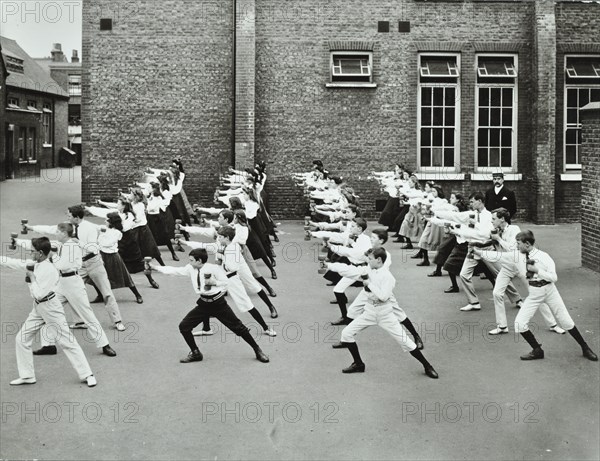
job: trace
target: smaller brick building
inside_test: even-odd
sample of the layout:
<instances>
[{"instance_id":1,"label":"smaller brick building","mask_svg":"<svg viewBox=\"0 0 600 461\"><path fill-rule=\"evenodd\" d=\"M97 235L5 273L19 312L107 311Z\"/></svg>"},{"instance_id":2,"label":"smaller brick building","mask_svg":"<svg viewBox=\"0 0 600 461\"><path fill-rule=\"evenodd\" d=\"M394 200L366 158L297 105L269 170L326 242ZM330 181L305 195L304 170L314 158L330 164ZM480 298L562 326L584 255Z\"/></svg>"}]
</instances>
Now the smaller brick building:
<instances>
[{"instance_id":1,"label":"smaller brick building","mask_svg":"<svg viewBox=\"0 0 600 461\"><path fill-rule=\"evenodd\" d=\"M6 78L8 75L2 54L2 48L0 44L0 120L3 121L6 119L6 98L7 94L6 83ZM5 159L6 143L3 135L0 139L0 181L5 180ZM2 130L2 125L0 122L0 130Z\"/></svg>"},{"instance_id":2,"label":"smaller brick building","mask_svg":"<svg viewBox=\"0 0 600 461\"><path fill-rule=\"evenodd\" d=\"M1 36L2 56L8 74L6 78L6 102L3 106L5 111L2 126L5 142L3 159L5 164L2 179L38 175L40 169L58 166L58 153L61 148L67 146L68 93L54 80L13 40Z\"/></svg>"}]
</instances>

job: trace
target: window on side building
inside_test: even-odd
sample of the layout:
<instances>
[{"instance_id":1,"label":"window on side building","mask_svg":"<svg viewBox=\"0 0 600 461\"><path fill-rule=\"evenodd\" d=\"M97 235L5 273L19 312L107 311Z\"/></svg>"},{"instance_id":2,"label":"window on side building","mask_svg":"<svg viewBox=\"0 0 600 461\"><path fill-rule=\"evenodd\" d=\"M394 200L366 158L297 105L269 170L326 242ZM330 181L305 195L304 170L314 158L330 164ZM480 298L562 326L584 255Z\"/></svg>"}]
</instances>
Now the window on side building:
<instances>
[{"instance_id":1,"label":"window on side building","mask_svg":"<svg viewBox=\"0 0 600 461\"><path fill-rule=\"evenodd\" d=\"M455 171L459 166L460 112L460 77L459 73L460 65L460 55L456 53L421 53L419 57L418 117L418 132L417 137L419 160L419 169L423 171Z\"/></svg>"},{"instance_id":2,"label":"window on side building","mask_svg":"<svg viewBox=\"0 0 600 461\"><path fill-rule=\"evenodd\" d=\"M52 107L51 103L44 103L43 106L43 115L42 113L44 144L48 145L52 145Z\"/></svg>"},{"instance_id":3,"label":"window on side building","mask_svg":"<svg viewBox=\"0 0 600 461\"><path fill-rule=\"evenodd\" d=\"M477 69L475 99L476 108L475 115L476 143L476 167L478 171L496 170L501 169L508 172L517 171L517 140L518 62L517 55L497 54L481 54L476 56Z\"/></svg>"},{"instance_id":4,"label":"window on side building","mask_svg":"<svg viewBox=\"0 0 600 461\"><path fill-rule=\"evenodd\" d=\"M30 110L36 111L37 109L37 102L34 100L28 100L27 103L27 109Z\"/></svg>"},{"instance_id":5,"label":"window on side building","mask_svg":"<svg viewBox=\"0 0 600 461\"><path fill-rule=\"evenodd\" d=\"M331 83L337 83L345 82L354 83L371 83L373 75L372 70L372 52L346 51L331 52Z\"/></svg>"},{"instance_id":6,"label":"window on side building","mask_svg":"<svg viewBox=\"0 0 600 461\"><path fill-rule=\"evenodd\" d=\"M7 99L7 108L16 109L20 109L19 102L19 98L9 97Z\"/></svg>"},{"instance_id":7,"label":"window on side building","mask_svg":"<svg viewBox=\"0 0 600 461\"><path fill-rule=\"evenodd\" d=\"M27 151L27 157L32 160L36 159L36 130L34 127L30 127L28 131L27 148L26 153Z\"/></svg>"},{"instance_id":8,"label":"window on side building","mask_svg":"<svg viewBox=\"0 0 600 461\"><path fill-rule=\"evenodd\" d=\"M582 125L580 121L580 109L589 103L600 101L600 55L571 55L565 57L565 72L563 144L564 170L581 170L580 148L581 147Z\"/></svg>"},{"instance_id":9,"label":"window on side building","mask_svg":"<svg viewBox=\"0 0 600 461\"><path fill-rule=\"evenodd\" d=\"M72 96L81 96L81 75L69 75L68 78L68 83L69 95Z\"/></svg>"}]
</instances>

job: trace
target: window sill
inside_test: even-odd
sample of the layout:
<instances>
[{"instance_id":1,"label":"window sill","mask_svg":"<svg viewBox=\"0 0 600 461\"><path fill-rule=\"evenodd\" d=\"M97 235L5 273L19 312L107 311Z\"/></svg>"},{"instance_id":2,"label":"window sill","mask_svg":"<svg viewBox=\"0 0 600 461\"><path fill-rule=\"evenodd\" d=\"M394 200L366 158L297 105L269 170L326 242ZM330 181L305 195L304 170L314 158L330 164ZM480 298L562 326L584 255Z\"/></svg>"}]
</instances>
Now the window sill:
<instances>
[{"instance_id":1,"label":"window sill","mask_svg":"<svg viewBox=\"0 0 600 461\"><path fill-rule=\"evenodd\" d=\"M37 164L37 160L19 160L19 164Z\"/></svg>"},{"instance_id":2,"label":"window sill","mask_svg":"<svg viewBox=\"0 0 600 461\"><path fill-rule=\"evenodd\" d=\"M378 84L374 83L367 83L355 82L357 83L349 82L333 82L331 83L326 83L325 87L330 88L376 88Z\"/></svg>"},{"instance_id":3,"label":"window sill","mask_svg":"<svg viewBox=\"0 0 600 461\"><path fill-rule=\"evenodd\" d=\"M571 173L565 173L560 175L560 180L563 181L569 181L573 182L582 181L582 176L581 172L576 172Z\"/></svg>"},{"instance_id":4,"label":"window sill","mask_svg":"<svg viewBox=\"0 0 600 461\"><path fill-rule=\"evenodd\" d=\"M51 144L43 144L43 148L51 148L54 146Z\"/></svg>"},{"instance_id":5,"label":"window sill","mask_svg":"<svg viewBox=\"0 0 600 461\"><path fill-rule=\"evenodd\" d=\"M421 172L417 171L415 174L419 180L426 180L447 181L451 181L464 180L465 176L465 173L448 172L444 171L438 172L433 171L427 172Z\"/></svg>"},{"instance_id":6,"label":"window sill","mask_svg":"<svg viewBox=\"0 0 600 461\"><path fill-rule=\"evenodd\" d=\"M492 181L492 173L471 173L471 181ZM518 173L504 173L504 181L518 181L522 180L522 174Z\"/></svg>"}]
</instances>

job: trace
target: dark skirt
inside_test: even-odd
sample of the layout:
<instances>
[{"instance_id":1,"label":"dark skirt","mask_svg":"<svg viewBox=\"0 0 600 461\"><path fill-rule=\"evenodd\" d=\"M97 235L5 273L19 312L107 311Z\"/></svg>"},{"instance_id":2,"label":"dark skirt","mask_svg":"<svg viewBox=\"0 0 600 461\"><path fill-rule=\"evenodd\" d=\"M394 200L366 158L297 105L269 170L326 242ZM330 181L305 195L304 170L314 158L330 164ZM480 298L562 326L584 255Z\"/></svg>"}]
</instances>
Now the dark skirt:
<instances>
[{"instance_id":1,"label":"dark skirt","mask_svg":"<svg viewBox=\"0 0 600 461\"><path fill-rule=\"evenodd\" d=\"M261 191L260 195L261 201L261 206L263 206L268 214L270 215L270 210L268 198L268 193L267 195L266 191L264 187Z\"/></svg>"},{"instance_id":2,"label":"dark skirt","mask_svg":"<svg viewBox=\"0 0 600 461\"><path fill-rule=\"evenodd\" d=\"M132 229L125 232L124 231L121 239L118 244L119 253L130 274L142 272L144 269L144 263L141 251L137 242L136 233L137 235L136 229Z\"/></svg>"},{"instance_id":3,"label":"dark skirt","mask_svg":"<svg viewBox=\"0 0 600 461\"><path fill-rule=\"evenodd\" d=\"M396 218L399 214L401 210L399 203L399 198L390 197L387 202L380 216L378 223L384 226L391 228L393 225Z\"/></svg>"},{"instance_id":4,"label":"dark skirt","mask_svg":"<svg viewBox=\"0 0 600 461\"><path fill-rule=\"evenodd\" d=\"M107 253L101 252L101 254L111 287L111 289L115 289L135 286L135 285L119 253Z\"/></svg>"},{"instance_id":5,"label":"dark skirt","mask_svg":"<svg viewBox=\"0 0 600 461\"><path fill-rule=\"evenodd\" d=\"M453 249L456 244L456 238L454 234L450 234L445 237L440 246L434 258L433 262L437 265L444 265L451 253Z\"/></svg>"},{"instance_id":6,"label":"dark skirt","mask_svg":"<svg viewBox=\"0 0 600 461\"><path fill-rule=\"evenodd\" d=\"M468 242L459 244L457 243L450 254L443 267L443 269L454 275L458 276L461 270L468 251Z\"/></svg>"},{"instance_id":7,"label":"dark skirt","mask_svg":"<svg viewBox=\"0 0 600 461\"><path fill-rule=\"evenodd\" d=\"M262 242L259 237L253 229L253 228L249 226L249 233L248 238L246 244L254 260L262 260L265 262L271 259L268 254L264 247Z\"/></svg>"},{"instance_id":8,"label":"dark skirt","mask_svg":"<svg viewBox=\"0 0 600 461\"><path fill-rule=\"evenodd\" d=\"M169 239L173 239L175 234L175 220L172 213L170 208L168 206L165 211L160 211L160 215L165 224L166 229Z\"/></svg>"},{"instance_id":9,"label":"dark skirt","mask_svg":"<svg viewBox=\"0 0 600 461\"><path fill-rule=\"evenodd\" d=\"M156 258L161 256L157 244L149 227L147 225L141 226L134 228L137 232L137 241L141 251L143 257L149 256L148 257Z\"/></svg>"},{"instance_id":10,"label":"dark skirt","mask_svg":"<svg viewBox=\"0 0 600 461\"><path fill-rule=\"evenodd\" d=\"M249 221L249 226L251 230L255 232L256 235L259 239L263 247L268 255L273 255L273 249L272 244L267 231L258 213L257 216Z\"/></svg>"},{"instance_id":11,"label":"dark skirt","mask_svg":"<svg viewBox=\"0 0 600 461\"><path fill-rule=\"evenodd\" d=\"M404 220L404 219L410 208L410 206L408 205L404 205L400 207L400 211L394 220L392 228L392 231L398 233Z\"/></svg>"},{"instance_id":12,"label":"dark skirt","mask_svg":"<svg viewBox=\"0 0 600 461\"><path fill-rule=\"evenodd\" d=\"M191 225L191 220L184 203L182 198L180 194L175 194L177 195L173 195L172 199L169 205L169 209L170 209L175 220L181 219L182 223L186 225Z\"/></svg>"},{"instance_id":13,"label":"dark skirt","mask_svg":"<svg viewBox=\"0 0 600 461\"><path fill-rule=\"evenodd\" d=\"M147 216L148 226L150 230L155 241L156 245L166 245L170 240L166 222L161 214L149 214Z\"/></svg>"},{"instance_id":14,"label":"dark skirt","mask_svg":"<svg viewBox=\"0 0 600 461\"><path fill-rule=\"evenodd\" d=\"M268 234L272 234L276 228L275 222L273 220L269 214L264 206L264 204L261 204L258 214L259 220L260 218Z\"/></svg>"}]
</instances>

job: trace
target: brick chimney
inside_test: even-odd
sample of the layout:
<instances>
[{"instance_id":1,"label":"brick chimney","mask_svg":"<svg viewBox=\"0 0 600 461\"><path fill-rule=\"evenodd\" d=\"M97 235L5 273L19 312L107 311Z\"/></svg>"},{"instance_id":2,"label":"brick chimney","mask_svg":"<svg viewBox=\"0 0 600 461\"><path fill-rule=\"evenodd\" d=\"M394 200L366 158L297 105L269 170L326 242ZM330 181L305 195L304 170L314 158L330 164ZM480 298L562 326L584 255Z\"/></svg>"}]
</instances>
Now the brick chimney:
<instances>
[{"instance_id":1,"label":"brick chimney","mask_svg":"<svg viewBox=\"0 0 600 461\"><path fill-rule=\"evenodd\" d=\"M74 49L73 48L72 53L71 63L79 63L80 61L78 55L78 51Z\"/></svg>"},{"instance_id":2,"label":"brick chimney","mask_svg":"<svg viewBox=\"0 0 600 461\"><path fill-rule=\"evenodd\" d=\"M64 55L62 51L62 47L60 43L54 43L53 46L51 53L53 62L63 62L65 59Z\"/></svg>"}]
</instances>

